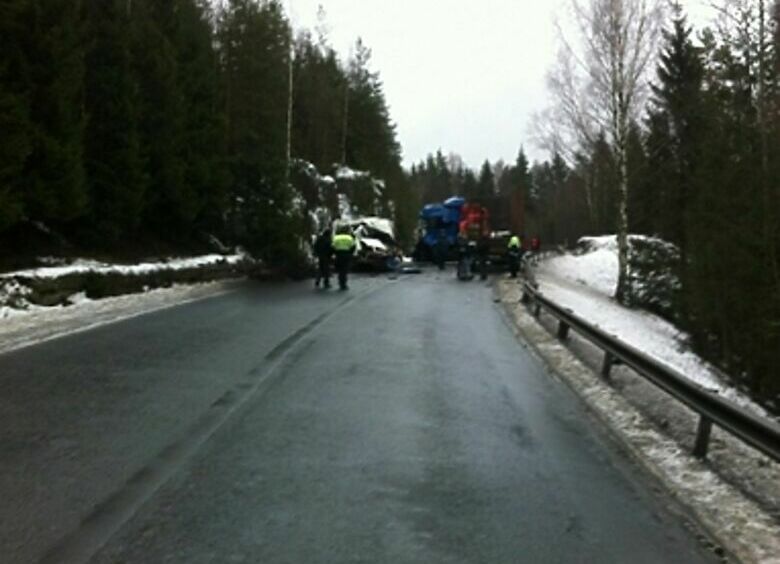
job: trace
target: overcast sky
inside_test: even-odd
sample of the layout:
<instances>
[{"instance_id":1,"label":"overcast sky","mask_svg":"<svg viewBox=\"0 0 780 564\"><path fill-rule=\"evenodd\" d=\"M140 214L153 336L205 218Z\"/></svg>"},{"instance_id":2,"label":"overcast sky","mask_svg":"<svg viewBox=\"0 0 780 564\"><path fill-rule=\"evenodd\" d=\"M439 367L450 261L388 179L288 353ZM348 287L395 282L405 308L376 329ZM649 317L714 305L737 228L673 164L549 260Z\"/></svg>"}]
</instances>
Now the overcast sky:
<instances>
[{"instance_id":1,"label":"overcast sky","mask_svg":"<svg viewBox=\"0 0 780 564\"><path fill-rule=\"evenodd\" d=\"M513 161L521 144L532 158L545 158L545 154L533 145L528 132L529 118L546 105L545 74L554 58L556 41L554 15L561 3L557 0L300 0L285 0L296 28L316 26L318 6L323 4L331 43L345 60L358 35L372 51L372 69L379 72L403 150L404 164L411 165L437 149L460 154L469 166L478 167L485 159ZM698 24L708 17L703 0L688 0L683 3Z\"/></svg>"}]
</instances>

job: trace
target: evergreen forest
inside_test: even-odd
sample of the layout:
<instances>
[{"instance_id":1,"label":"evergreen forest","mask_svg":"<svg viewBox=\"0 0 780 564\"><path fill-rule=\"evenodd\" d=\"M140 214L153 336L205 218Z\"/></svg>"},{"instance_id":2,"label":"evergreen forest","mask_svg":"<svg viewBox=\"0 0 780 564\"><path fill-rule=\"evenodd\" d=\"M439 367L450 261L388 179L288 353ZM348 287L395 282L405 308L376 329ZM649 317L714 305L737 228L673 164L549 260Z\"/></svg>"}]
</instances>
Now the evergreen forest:
<instances>
[{"instance_id":1,"label":"evergreen forest","mask_svg":"<svg viewBox=\"0 0 780 564\"><path fill-rule=\"evenodd\" d=\"M330 174L336 165L362 171L382 180L384 206L411 239L416 209L402 204L408 185L401 166L401 154L378 74L370 68L370 49L358 40L350 60L341 60L323 33L294 32L281 2L274 0L233 0L217 3L201 0L0 0L0 199L0 261L6 269L23 265L39 254L85 254L128 259L155 254L196 252L217 244L243 246L259 258L282 266L299 264L313 226L310 212L323 203L320 193L308 198L293 184L295 163L313 164L322 175Z\"/></svg>"}]
</instances>

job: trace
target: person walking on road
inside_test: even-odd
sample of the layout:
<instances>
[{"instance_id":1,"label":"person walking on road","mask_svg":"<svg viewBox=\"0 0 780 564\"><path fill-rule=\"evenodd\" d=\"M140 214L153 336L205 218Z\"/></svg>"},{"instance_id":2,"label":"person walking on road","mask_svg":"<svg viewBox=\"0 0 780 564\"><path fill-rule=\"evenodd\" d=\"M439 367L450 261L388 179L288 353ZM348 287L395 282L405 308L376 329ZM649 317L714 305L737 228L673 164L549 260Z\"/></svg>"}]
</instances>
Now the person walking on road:
<instances>
[{"instance_id":1,"label":"person walking on road","mask_svg":"<svg viewBox=\"0 0 780 564\"><path fill-rule=\"evenodd\" d=\"M348 275L354 253L356 247L355 240L347 227L339 229L332 242L332 248L335 255L335 266L338 274L339 288L343 291L348 290Z\"/></svg>"},{"instance_id":2,"label":"person walking on road","mask_svg":"<svg viewBox=\"0 0 780 564\"><path fill-rule=\"evenodd\" d=\"M330 288L330 273L331 259L333 254L331 229L327 228L317 237L314 247L314 251L318 261L318 271L314 286L319 288L321 281L325 289Z\"/></svg>"}]
</instances>

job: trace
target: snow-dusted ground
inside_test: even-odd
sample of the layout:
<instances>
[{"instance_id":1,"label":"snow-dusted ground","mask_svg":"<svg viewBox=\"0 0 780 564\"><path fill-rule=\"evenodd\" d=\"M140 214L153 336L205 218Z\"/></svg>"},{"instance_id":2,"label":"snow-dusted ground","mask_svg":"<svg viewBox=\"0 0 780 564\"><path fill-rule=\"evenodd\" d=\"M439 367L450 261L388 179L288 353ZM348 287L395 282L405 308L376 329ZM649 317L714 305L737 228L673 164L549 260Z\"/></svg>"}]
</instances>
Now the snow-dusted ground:
<instances>
[{"instance_id":1,"label":"snow-dusted ground","mask_svg":"<svg viewBox=\"0 0 780 564\"><path fill-rule=\"evenodd\" d=\"M5 273L0 276L0 281L16 278L55 278L73 274L80 274L91 272L102 274L117 273L133 275L144 274L165 270L182 270L218 264L228 264L235 265L247 260L247 256L244 252L231 255L214 254L184 258L172 258L161 261L126 265L105 263L86 259L78 259L67 264L48 266ZM57 262L56 259L48 259L52 262Z\"/></svg>"},{"instance_id":2,"label":"snow-dusted ground","mask_svg":"<svg viewBox=\"0 0 780 564\"><path fill-rule=\"evenodd\" d=\"M541 292L555 302L574 311L577 315L680 372L698 384L762 416L766 416L766 411L741 392L728 384L718 370L694 353L687 344L688 336L666 320L641 310L624 308L613 299L617 283L618 262L614 237L588 238L590 251L580 255L565 254L541 262L536 269L536 278Z\"/></svg>"},{"instance_id":3,"label":"snow-dusted ground","mask_svg":"<svg viewBox=\"0 0 780 564\"><path fill-rule=\"evenodd\" d=\"M39 307L27 300L33 291L29 285L35 280L54 280L72 275L92 273L101 275L118 274L137 276L163 272L182 271L218 265L238 265L253 260L250 256L240 250L236 253L231 255L212 254L185 258L169 258L161 261L132 264L110 264L87 259L66 260L51 258L38 259L48 266L4 273L0 274L0 321L21 316L25 317L32 313L40 313L52 308ZM67 301L69 306L78 305L86 301L86 296L82 293L71 296Z\"/></svg>"},{"instance_id":4,"label":"snow-dusted ground","mask_svg":"<svg viewBox=\"0 0 780 564\"><path fill-rule=\"evenodd\" d=\"M552 369L552 373L572 388L591 409L594 414L643 466L658 478L692 513L714 539L713 550L719 554L720 545L741 562L780 564L780 466L721 430L714 428L707 462L701 462L690 455L695 435L697 416L686 407L623 366L613 368L613 386L608 386L598 375L601 352L573 332L564 344L556 338L554 319L543 314L537 321L520 302L521 286L509 279L499 282L498 290L525 342L529 343ZM580 299L585 301L594 290L584 288ZM608 317L614 320L619 312L613 311Z\"/></svg>"},{"instance_id":5,"label":"snow-dusted ground","mask_svg":"<svg viewBox=\"0 0 780 564\"><path fill-rule=\"evenodd\" d=\"M612 372L613 386L608 386L597 374L604 353L572 331L565 345L555 338L556 323L552 317L543 315L537 320L518 304L521 286L507 280L498 284L502 299L509 305L518 326L526 339L552 367L593 409L596 414L628 447L637 457L689 506L712 533L741 559L751 562L780 562L780 465L716 427L713 431L707 462L701 463L691 456L698 420L697 414L626 367L616 365ZM763 416L768 416L765 411L744 394L730 386L726 378L690 350L686 336L665 320L649 313L620 306L611 297L616 287L617 261L614 237L590 238L585 253L548 256L532 269L541 292L557 303L569 308L578 315L677 370L702 386Z\"/></svg>"},{"instance_id":6,"label":"snow-dusted ground","mask_svg":"<svg viewBox=\"0 0 780 564\"><path fill-rule=\"evenodd\" d=\"M253 259L240 250L232 255L213 254L186 258L171 258L159 261L134 264L110 264L86 259L66 260L50 258L40 259L46 266L0 274L0 353L76 331L82 330L226 291L230 283L219 282L191 285L175 285L171 288L150 290L140 293L91 301L83 292L70 296L66 305L46 307L36 305L27 300L32 290L25 284L34 279L54 280L71 275L88 273L107 274L143 275L158 272L181 271L218 265L238 265Z\"/></svg>"},{"instance_id":7,"label":"snow-dusted ground","mask_svg":"<svg viewBox=\"0 0 780 564\"><path fill-rule=\"evenodd\" d=\"M214 282L194 285L175 285L170 288L151 290L147 292L97 300L89 300L82 293L71 298L72 306L42 307L31 306L25 310L6 309L9 315L0 319L0 354L67 334L85 330L136 316L230 291L236 282Z\"/></svg>"}]
</instances>

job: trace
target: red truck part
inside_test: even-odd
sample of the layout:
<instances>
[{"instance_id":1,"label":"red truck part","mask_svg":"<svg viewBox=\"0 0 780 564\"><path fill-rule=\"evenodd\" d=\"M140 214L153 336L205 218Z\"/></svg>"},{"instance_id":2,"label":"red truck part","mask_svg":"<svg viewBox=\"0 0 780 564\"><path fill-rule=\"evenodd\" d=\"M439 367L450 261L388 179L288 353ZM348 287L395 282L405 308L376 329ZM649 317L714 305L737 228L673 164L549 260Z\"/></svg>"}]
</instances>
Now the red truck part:
<instances>
[{"instance_id":1,"label":"red truck part","mask_svg":"<svg viewBox=\"0 0 780 564\"><path fill-rule=\"evenodd\" d=\"M459 226L460 235L469 239L478 239L483 236L490 236L489 213L485 207L475 203L466 203L463 207L461 213L461 220Z\"/></svg>"}]
</instances>

